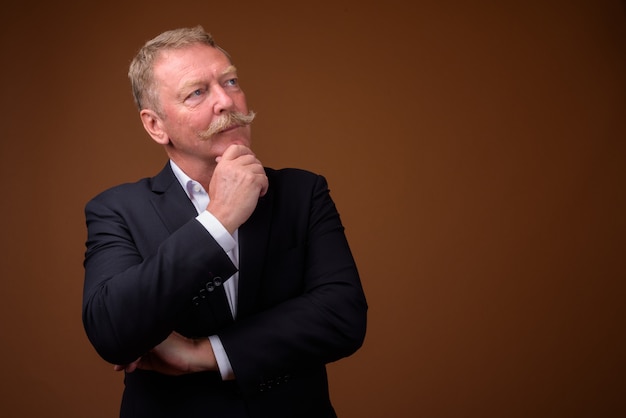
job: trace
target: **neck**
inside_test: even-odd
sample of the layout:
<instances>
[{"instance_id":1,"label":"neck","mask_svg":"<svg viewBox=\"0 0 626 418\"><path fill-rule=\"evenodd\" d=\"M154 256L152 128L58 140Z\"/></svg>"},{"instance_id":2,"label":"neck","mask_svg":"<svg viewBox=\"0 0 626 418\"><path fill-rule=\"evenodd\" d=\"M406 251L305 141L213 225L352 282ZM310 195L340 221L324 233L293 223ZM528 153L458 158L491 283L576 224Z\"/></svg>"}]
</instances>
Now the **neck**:
<instances>
[{"instance_id":1,"label":"neck","mask_svg":"<svg viewBox=\"0 0 626 418\"><path fill-rule=\"evenodd\" d=\"M209 163L202 161L190 161L178 158L173 158L170 155L170 159L188 176L193 180L199 182L207 192L208 192L213 173L217 163L215 162Z\"/></svg>"}]
</instances>

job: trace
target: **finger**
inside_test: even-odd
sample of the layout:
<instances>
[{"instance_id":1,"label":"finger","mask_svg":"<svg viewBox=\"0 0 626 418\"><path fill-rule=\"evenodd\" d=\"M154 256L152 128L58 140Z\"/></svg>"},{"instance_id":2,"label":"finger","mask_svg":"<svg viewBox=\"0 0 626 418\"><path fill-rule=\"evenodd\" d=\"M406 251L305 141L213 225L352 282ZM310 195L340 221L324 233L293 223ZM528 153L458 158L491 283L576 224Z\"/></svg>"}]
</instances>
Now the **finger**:
<instances>
[{"instance_id":1,"label":"finger","mask_svg":"<svg viewBox=\"0 0 626 418\"><path fill-rule=\"evenodd\" d=\"M113 370L117 372L124 371L128 373L132 373L137 367L137 363L135 362L127 365L114 365Z\"/></svg>"},{"instance_id":2,"label":"finger","mask_svg":"<svg viewBox=\"0 0 626 418\"><path fill-rule=\"evenodd\" d=\"M142 360L142 356L140 358L131 363L124 365L114 365L113 369L115 370L113 371L123 371L123 370L130 373L130 372L134 371Z\"/></svg>"},{"instance_id":3,"label":"finger","mask_svg":"<svg viewBox=\"0 0 626 418\"><path fill-rule=\"evenodd\" d=\"M225 150L221 157L221 160L232 160L237 158L243 155L254 155L250 148L243 145L236 144L232 144Z\"/></svg>"},{"instance_id":4,"label":"finger","mask_svg":"<svg viewBox=\"0 0 626 418\"><path fill-rule=\"evenodd\" d=\"M263 166L262 165L259 159L253 154L245 154L241 155L235 159L241 166L255 166L257 170L260 170L264 172Z\"/></svg>"},{"instance_id":5,"label":"finger","mask_svg":"<svg viewBox=\"0 0 626 418\"><path fill-rule=\"evenodd\" d=\"M266 195L268 190L269 186L267 182L267 180L263 186L262 187L259 196L262 197Z\"/></svg>"},{"instance_id":6,"label":"finger","mask_svg":"<svg viewBox=\"0 0 626 418\"><path fill-rule=\"evenodd\" d=\"M264 168L263 167L262 177L263 175L262 181L262 185L260 193L260 197L262 197L266 195L268 191L269 187L269 180L267 176Z\"/></svg>"}]
</instances>

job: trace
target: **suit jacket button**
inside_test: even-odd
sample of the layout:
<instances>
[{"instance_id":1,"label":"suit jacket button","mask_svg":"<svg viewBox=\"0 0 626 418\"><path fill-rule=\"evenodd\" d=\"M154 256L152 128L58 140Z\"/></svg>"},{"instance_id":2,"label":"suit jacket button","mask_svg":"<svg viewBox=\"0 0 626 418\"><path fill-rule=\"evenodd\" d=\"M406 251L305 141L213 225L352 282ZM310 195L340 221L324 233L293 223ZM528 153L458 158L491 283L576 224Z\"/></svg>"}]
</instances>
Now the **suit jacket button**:
<instances>
[{"instance_id":1,"label":"suit jacket button","mask_svg":"<svg viewBox=\"0 0 626 418\"><path fill-rule=\"evenodd\" d=\"M204 293L206 293L205 289L200 289L199 292L199 296L201 299L205 299L206 298L206 294Z\"/></svg>"},{"instance_id":2,"label":"suit jacket button","mask_svg":"<svg viewBox=\"0 0 626 418\"><path fill-rule=\"evenodd\" d=\"M223 282L221 277L218 276L213 279L213 284L216 286L221 286Z\"/></svg>"},{"instance_id":3,"label":"suit jacket button","mask_svg":"<svg viewBox=\"0 0 626 418\"><path fill-rule=\"evenodd\" d=\"M192 299L192 303L196 306L199 306L200 302L200 298L198 296L194 296Z\"/></svg>"},{"instance_id":4,"label":"suit jacket button","mask_svg":"<svg viewBox=\"0 0 626 418\"><path fill-rule=\"evenodd\" d=\"M215 287L213 283L212 282L208 282L206 285L206 290L210 292L212 292L213 291Z\"/></svg>"}]
</instances>

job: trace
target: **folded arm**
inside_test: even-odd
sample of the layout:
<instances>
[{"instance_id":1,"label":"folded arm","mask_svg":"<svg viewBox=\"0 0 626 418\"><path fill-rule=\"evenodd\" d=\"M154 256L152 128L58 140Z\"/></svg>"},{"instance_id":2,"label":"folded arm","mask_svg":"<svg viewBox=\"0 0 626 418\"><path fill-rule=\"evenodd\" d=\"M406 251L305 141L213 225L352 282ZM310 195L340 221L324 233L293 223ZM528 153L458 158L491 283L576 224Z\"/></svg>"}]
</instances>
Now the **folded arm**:
<instances>
[{"instance_id":1,"label":"folded arm","mask_svg":"<svg viewBox=\"0 0 626 418\"><path fill-rule=\"evenodd\" d=\"M283 281L299 282L302 287L296 296L282 300L269 308L239 320L218 334L230 359L236 378L246 384L254 385L261 380L305 367L323 365L349 355L356 351L363 343L366 329L367 305L356 266L345 236L343 227L324 178L318 175L312 189L305 240L273 266L268 266L268 277L282 277Z\"/></svg>"},{"instance_id":2,"label":"folded arm","mask_svg":"<svg viewBox=\"0 0 626 418\"><path fill-rule=\"evenodd\" d=\"M209 276L218 275L224 278L230 277L236 270L229 258L203 227L194 218L163 240L151 254L144 257L139 250L137 242L130 230L124 211L109 201L93 200L86 206L86 216L88 227L88 237L85 261L85 280L83 300L83 323L89 339L102 357L113 364L130 364L166 339L174 329L181 314L190 307L194 295L205 285Z\"/></svg>"}]
</instances>

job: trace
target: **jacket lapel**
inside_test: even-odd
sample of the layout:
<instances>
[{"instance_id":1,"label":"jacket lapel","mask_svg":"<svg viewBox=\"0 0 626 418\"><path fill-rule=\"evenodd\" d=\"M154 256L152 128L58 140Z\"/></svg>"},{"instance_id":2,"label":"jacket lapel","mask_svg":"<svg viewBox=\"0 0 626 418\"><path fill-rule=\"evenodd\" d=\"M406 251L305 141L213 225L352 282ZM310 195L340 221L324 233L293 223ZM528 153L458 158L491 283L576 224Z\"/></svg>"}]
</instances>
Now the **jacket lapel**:
<instances>
[{"instance_id":1,"label":"jacket lapel","mask_svg":"<svg viewBox=\"0 0 626 418\"><path fill-rule=\"evenodd\" d=\"M152 190L154 194L152 201L152 205L169 232L170 235L180 228L186 223L197 216L197 210L176 178L168 162L162 171L153 178ZM219 323L229 322L233 320L223 286L217 286L214 289L209 308L214 319ZM212 278L207 277L207 283ZM204 322L200 317L200 322Z\"/></svg>"},{"instance_id":2,"label":"jacket lapel","mask_svg":"<svg viewBox=\"0 0 626 418\"><path fill-rule=\"evenodd\" d=\"M153 178L152 189L154 196L152 200L153 206L170 234L177 230L192 218L197 215L197 211L176 178L168 162L164 168L158 175Z\"/></svg>"},{"instance_id":3,"label":"jacket lapel","mask_svg":"<svg viewBox=\"0 0 626 418\"><path fill-rule=\"evenodd\" d=\"M268 193L258 201L257 206L252 215L239 229L239 268L238 306L237 310L239 318L243 318L255 310L260 288L266 257L273 204L271 185Z\"/></svg>"}]
</instances>

